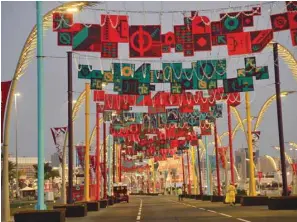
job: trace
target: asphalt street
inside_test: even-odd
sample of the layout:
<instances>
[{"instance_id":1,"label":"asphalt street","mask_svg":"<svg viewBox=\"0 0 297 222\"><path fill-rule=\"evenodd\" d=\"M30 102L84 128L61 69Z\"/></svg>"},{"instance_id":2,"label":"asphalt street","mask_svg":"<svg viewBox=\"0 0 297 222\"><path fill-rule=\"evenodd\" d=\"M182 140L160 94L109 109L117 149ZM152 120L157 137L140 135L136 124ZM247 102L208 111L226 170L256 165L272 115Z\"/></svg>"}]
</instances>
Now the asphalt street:
<instances>
[{"instance_id":1,"label":"asphalt street","mask_svg":"<svg viewBox=\"0 0 297 222\"><path fill-rule=\"evenodd\" d=\"M96 222L100 221L117 222L155 222L159 221L170 222L212 221L217 222L237 222L241 221L246 222L275 222L279 221L284 222L297 222L297 210L281 211L274 211L268 210L266 206L250 207L243 207L239 205L233 207L222 203L212 203L208 201L185 199L181 202L178 202L177 197L171 196L130 196L130 203L124 203L116 204L105 209L102 209L97 212L88 212L88 216L83 218L67 218L67 222Z\"/></svg>"}]
</instances>

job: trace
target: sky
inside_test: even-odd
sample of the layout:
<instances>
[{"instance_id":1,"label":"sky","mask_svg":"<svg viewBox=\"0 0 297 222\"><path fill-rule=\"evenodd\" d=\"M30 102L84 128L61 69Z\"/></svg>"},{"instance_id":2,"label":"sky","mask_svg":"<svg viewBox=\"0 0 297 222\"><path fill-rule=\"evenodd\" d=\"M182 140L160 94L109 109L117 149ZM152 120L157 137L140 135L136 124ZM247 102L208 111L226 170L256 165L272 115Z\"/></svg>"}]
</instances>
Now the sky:
<instances>
[{"instance_id":1,"label":"sky","mask_svg":"<svg viewBox=\"0 0 297 222\"><path fill-rule=\"evenodd\" d=\"M247 4L255 5L260 2L230 2L210 2L189 2L181 1L179 2L111 2L100 4L91 9L87 9L74 16L74 22L99 24L100 20L100 15L109 10L119 10L124 15L123 9L138 11L137 13L129 13L129 25L152 24L162 24L162 34L173 30L173 25L183 24L182 11L199 10L199 15L207 16L212 20L218 20L220 12L232 12L252 9ZM7 81L12 79L21 51L26 39L36 22L35 2L1 2L1 81ZM51 155L56 151L50 131L51 127L67 126L67 63L66 58L44 58L45 88L45 156L48 161ZM17 91L22 95L18 100L18 148L19 156L37 156L37 77L36 58L33 58L25 73L21 78L17 86ZM251 99L251 115L256 117L264 102L271 96L275 94L273 61L272 50L264 49L262 53L256 54L257 65L268 65L270 80L255 81L255 91L250 93ZM197 52L194 57L184 58L182 54L174 53L163 55L163 60L184 60L184 67L189 66L191 61L206 59L227 58L227 77L231 78L236 76L236 69L244 67L244 56L227 57L226 46L213 47L212 52ZM261 155L268 154L274 156L280 155L270 146L279 146L276 106L275 101L268 109L260 126L261 135L258 145ZM297 141L296 125L297 121L296 111L297 107L297 93L296 93L282 99L282 104L284 127L284 135L285 141ZM255 16L255 26L244 29L248 31L266 29L271 28L269 15L285 12L285 2L278 2L274 4L262 4L262 16ZM82 54L73 65L73 76L74 100L83 91L85 81L77 78L77 62L86 64L87 60L95 69L100 67L99 53ZM71 47L57 47L57 33L50 30L45 32L44 43L44 56L64 57ZM280 68L281 90L297 90L297 83L284 61L280 58ZM274 40L285 46L297 60L297 46L293 47L289 31L283 31L274 34ZM74 144L84 141L84 104L74 125ZM11 118L9 152L15 155L15 113L13 112ZM247 146L243 132L239 132L233 142L234 150ZM225 107L223 117L217 121L219 135L227 130L227 116ZM119 44L119 57L124 60L129 59L128 44ZM43 13L47 12L63 2L43 2ZM95 105L92 101L91 108L91 129L93 128L95 119ZM237 107L244 119L245 117L244 93L242 94L242 104ZM156 62L156 59L146 59L151 62L154 67L160 67L160 62ZM102 63L104 68L108 68L112 61L104 59ZM145 13L145 11L163 11L161 20L159 14ZM223 141L224 146L229 145L227 136ZM233 116L232 121L233 127L237 124ZM175 13L165 13L171 10L180 11ZM142 63L135 62L136 68ZM209 141L213 141L213 136L209 136ZM88 55L94 57L86 59ZM94 10L99 8L105 11ZM110 85L107 89L111 89Z\"/></svg>"}]
</instances>

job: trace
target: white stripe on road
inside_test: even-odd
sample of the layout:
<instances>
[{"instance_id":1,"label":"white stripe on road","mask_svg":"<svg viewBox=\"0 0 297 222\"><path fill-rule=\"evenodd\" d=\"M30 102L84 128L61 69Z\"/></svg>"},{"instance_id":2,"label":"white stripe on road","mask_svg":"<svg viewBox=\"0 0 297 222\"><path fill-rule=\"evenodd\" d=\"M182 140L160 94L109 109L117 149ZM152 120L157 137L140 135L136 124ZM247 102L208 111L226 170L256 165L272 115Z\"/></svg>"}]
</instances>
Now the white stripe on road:
<instances>
[{"instance_id":1,"label":"white stripe on road","mask_svg":"<svg viewBox=\"0 0 297 222\"><path fill-rule=\"evenodd\" d=\"M136 220L136 222L140 222L141 215L142 207L142 199L140 199L140 204L138 214Z\"/></svg>"},{"instance_id":2,"label":"white stripe on road","mask_svg":"<svg viewBox=\"0 0 297 222\"><path fill-rule=\"evenodd\" d=\"M187 206L194 208L198 208L200 210L207 211L213 213L217 213L223 216L231 218L233 216L226 214L217 212L212 210L208 210L204 208L199 208L196 206L185 203L182 203L175 201L170 200L170 201L181 204ZM239 218L235 218L244 222L252 222L250 221Z\"/></svg>"},{"instance_id":3,"label":"white stripe on road","mask_svg":"<svg viewBox=\"0 0 297 222\"><path fill-rule=\"evenodd\" d=\"M223 213L219 213L220 215L228 217L233 217L231 216Z\"/></svg>"},{"instance_id":4,"label":"white stripe on road","mask_svg":"<svg viewBox=\"0 0 297 222\"><path fill-rule=\"evenodd\" d=\"M238 220L245 222L252 222L250 221L239 218L235 218Z\"/></svg>"}]
</instances>

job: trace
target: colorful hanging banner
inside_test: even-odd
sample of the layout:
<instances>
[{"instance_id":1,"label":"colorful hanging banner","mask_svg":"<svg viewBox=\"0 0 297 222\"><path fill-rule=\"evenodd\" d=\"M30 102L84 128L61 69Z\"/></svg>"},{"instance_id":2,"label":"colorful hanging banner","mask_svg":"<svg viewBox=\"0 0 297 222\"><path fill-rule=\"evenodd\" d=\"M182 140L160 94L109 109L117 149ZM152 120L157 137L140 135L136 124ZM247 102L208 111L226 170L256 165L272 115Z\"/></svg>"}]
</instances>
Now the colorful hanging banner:
<instances>
[{"instance_id":1,"label":"colorful hanging banner","mask_svg":"<svg viewBox=\"0 0 297 222\"><path fill-rule=\"evenodd\" d=\"M74 23L73 18L73 14L67 13L53 13L53 31L58 32L58 45L65 46L72 46L72 50L84 51L101 52L101 58L118 58L118 43L129 43L129 54L130 58L143 58L162 57L162 53L172 53L173 47L176 53L182 53L186 57L195 56L194 52L211 51L212 47L226 45L227 47L228 55L240 55L261 52L273 38L273 33L286 30L291 34L293 47L297 45L296 37L297 33L296 9L296 2L286 2L287 12L276 14L270 16L271 24L272 29L265 30L245 31L245 27L254 27L254 17L261 15L261 7L254 7L250 10L219 14L220 20L216 21L211 21L207 16L200 16L195 12L191 13L191 17L184 17L182 25L174 25L173 32L161 33L161 25L128 25L129 18L125 15L114 15L102 14L100 24L86 24Z\"/></svg>"},{"instance_id":2,"label":"colorful hanging banner","mask_svg":"<svg viewBox=\"0 0 297 222\"><path fill-rule=\"evenodd\" d=\"M62 163L63 153L63 147L65 143L65 138L67 130L67 127L53 127L55 128L51 128L51 131L54 142L57 152L58 153L60 162Z\"/></svg>"}]
</instances>

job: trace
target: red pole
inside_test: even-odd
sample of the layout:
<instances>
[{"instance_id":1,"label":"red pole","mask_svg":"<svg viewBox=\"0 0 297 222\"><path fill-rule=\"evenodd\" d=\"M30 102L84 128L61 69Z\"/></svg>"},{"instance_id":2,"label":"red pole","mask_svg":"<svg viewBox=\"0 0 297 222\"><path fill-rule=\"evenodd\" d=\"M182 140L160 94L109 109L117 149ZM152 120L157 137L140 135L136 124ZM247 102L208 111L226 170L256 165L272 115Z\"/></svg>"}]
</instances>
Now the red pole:
<instances>
[{"instance_id":1,"label":"red pole","mask_svg":"<svg viewBox=\"0 0 297 222\"><path fill-rule=\"evenodd\" d=\"M96 112L96 139L97 157L96 175L97 177L97 200L100 200L100 192L101 180L100 163L100 121L100 113L98 112ZM100 104L97 104L97 108L99 105Z\"/></svg>"},{"instance_id":2,"label":"red pole","mask_svg":"<svg viewBox=\"0 0 297 222\"><path fill-rule=\"evenodd\" d=\"M183 180L183 190L185 193L185 180L184 167L184 163L183 154L183 150L182 153L182 157L181 155L182 159L182 166Z\"/></svg>"},{"instance_id":3,"label":"red pole","mask_svg":"<svg viewBox=\"0 0 297 222\"><path fill-rule=\"evenodd\" d=\"M188 172L188 193L191 194L191 185L190 174L190 170L189 155L187 150L187 158Z\"/></svg>"},{"instance_id":4,"label":"red pole","mask_svg":"<svg viewBox=\"0 0 297 222\"><path fill-rule=\"evenodd\" d=\"M233 153L232 136L231 115L230 106L231 105L227 104L228 119L228 123L229 139L229 147L230 151L229 149L230 155L230 166L231 176L231 180L232 184L235 184L234 171L234 164Z\"/></svg>"},{"instance_id":5,"label":"red pole","mask_svg":"<svg viewBox=\"0 0 297 222\"><path fill-rule=\"evenodd\" d=\"M218 192L218 196L222 195L221 194L220 178L219 166L218 151L217 135L217 131L216 122L215 120L214 129L214 133L215 147L216 163L217 180Z\"/></svg>"},{"instance_id":6,"label":"red pole","mask_svg":"<svg viewBox=\"0 0 297 222\"><path fill-rule=\"evenodd\" d=\"M103 175L104 181L103 185L104 195L104 199L107 199L107 180L106 182L107 177L106 172L107 174L106 169L106 124L107 123L103 122Z\"/></svg>"}]
</instances>

